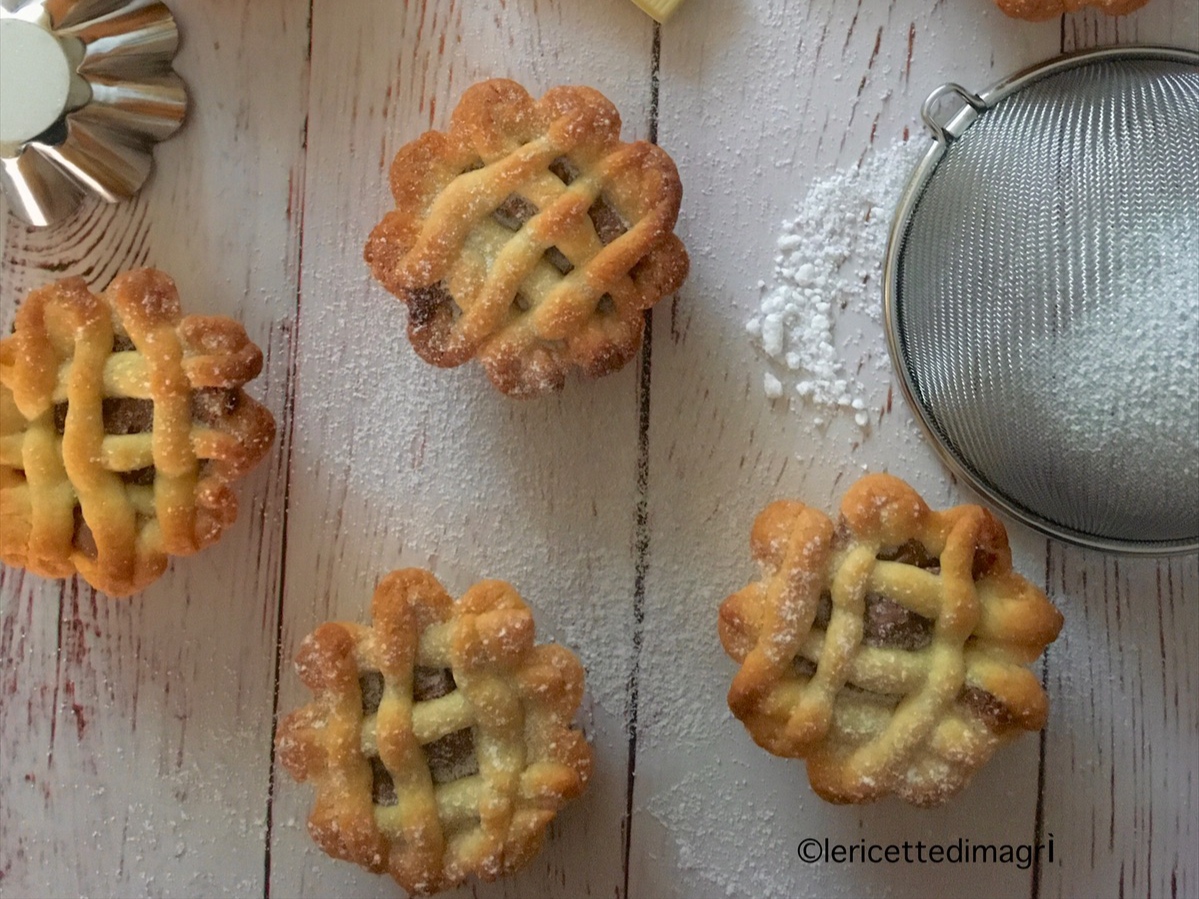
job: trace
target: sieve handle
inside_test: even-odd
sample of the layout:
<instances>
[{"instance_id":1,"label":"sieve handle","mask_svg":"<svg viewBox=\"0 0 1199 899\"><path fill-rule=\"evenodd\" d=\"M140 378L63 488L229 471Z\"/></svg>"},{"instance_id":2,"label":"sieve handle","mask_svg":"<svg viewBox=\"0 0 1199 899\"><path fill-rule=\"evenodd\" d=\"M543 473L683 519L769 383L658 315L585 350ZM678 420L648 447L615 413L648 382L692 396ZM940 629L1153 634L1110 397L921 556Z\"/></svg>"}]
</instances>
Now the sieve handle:
<instances>
[{"instance_id":1,"label":"sieve handle","mask_svg":"<svg viewBox=\"0 0 1199 899\"><path fill-rule=\"evenodd\" d=\"M955 83L947 83L936 88L928 95L921 108L921 116L926 127L936 141L947 145L957 136L948 130L946 125L941 123L936 117L934 111L942 99L951 94L957 97L977 112L984 112L989 105L980 97Z\"/></svg>"}]
</instances>

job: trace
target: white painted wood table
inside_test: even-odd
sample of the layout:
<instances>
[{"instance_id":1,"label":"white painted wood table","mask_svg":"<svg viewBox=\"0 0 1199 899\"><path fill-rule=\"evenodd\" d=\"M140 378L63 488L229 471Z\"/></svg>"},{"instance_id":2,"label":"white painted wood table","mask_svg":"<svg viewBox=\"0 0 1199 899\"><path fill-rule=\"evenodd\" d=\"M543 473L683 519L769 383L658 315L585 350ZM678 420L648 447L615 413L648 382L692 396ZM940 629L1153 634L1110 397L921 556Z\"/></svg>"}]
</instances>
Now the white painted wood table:
<instances>
[{"instance_id":1,"label":"white painted wood table","mask_svg":"<svg viewBox=\"0 0 1199 899\"><path fill-rule=\"evenodd\" d=\"M830 509L861 469L891 469L941 505L969 499L916 434L899 399L854 443L835 427L815 438L803 415L763 398L763 361L743 329L771 272L777 233L813 181L913 133L923 96L947 79L978 88L1060 51L1125 42L1199 47L1199 6L1192 0L1158 0L1120 21L1087 12L1036 25L1007 20L987 1L691 0L660 29L626 0L172 0L184 37L177 64L193 102L185 130L157 150L157 175L132 204L92 206L45 232L4 217L0 326L30 288L73 273L101 286L122 269L151 263L174 274L189 310L238 316L267 354L264 375L252 386L282 425L270 458L242 486L242 517L217 547L176 564L144 595L116 602L78 582L54 583L0 568L0 896L393 896L395 884L320 855L303 828L311 793L273 766L273 721L306 696L289 663L302 636L326 618L363 618L376 578L400 564L428 564L455 590L482 576L511 580L537 609L541 629L575 647L591 673L585 720L597 753L591 792L562 814L541 857L509 882L465 887L454 895L521 896L1199 896L1199 559L1124 559L1062 545L1009 522L1018 569L1046 588L1067 619L1042 668L1053 708L1046 730L1002 751L957 800L931 813L890 801L867 807L831 807L812 795L801 766L760 752L723 704L732 669L715 636L716 605L753 574L746 543L753 514L772 497L797 496ZM561 82L596 85L622 109L627 135L657 139L677 160L685 188L679 231L691 251L692 273L678 297L656 307L643 355L619 374L542 401L515 402L495 394L475 366L442 372L419 363L403 336L405 311L370 279L360 257L366 234L388 205L385 169L399 145L445 120L465 86L488 76L514 76L536 93ZM838 843L1054 843L1034 864L809 864L799 861L796 845L809 836Z\"/></svg>"}]
</instances>

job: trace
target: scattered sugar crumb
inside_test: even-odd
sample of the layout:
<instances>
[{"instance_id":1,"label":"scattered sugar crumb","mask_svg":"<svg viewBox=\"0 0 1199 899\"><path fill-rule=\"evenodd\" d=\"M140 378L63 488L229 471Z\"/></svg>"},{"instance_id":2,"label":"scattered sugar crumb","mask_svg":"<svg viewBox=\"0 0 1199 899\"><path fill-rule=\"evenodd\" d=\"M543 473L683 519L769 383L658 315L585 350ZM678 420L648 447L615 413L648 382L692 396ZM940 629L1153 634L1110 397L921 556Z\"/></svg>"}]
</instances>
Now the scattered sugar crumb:
<instances>
[{"instance_id":1,"label":"scattered sugar crumb","mask_svg":"<svg viewBox=\"0 0 1199 899\"><path fill-rule=\"evenodd\" d=\"M860 378L867 365L882 374L889 364L881 321L882 265L892 214L921 150L913 143L900 142L867 156L858 167L840 171L812 185L792 219L784 222L778 240L772 281L758 281L759 308L745 324L747 336L766 356L767 369L763 376L764 395L773 402L787 395L790 408L804 413L815 427L825 427L834 416L847 416L862 430L868 430L871 418L868 409L882 407L886 396L868 395L864 380L886 389L887 377Z\"/></svg>"}]
</instances>

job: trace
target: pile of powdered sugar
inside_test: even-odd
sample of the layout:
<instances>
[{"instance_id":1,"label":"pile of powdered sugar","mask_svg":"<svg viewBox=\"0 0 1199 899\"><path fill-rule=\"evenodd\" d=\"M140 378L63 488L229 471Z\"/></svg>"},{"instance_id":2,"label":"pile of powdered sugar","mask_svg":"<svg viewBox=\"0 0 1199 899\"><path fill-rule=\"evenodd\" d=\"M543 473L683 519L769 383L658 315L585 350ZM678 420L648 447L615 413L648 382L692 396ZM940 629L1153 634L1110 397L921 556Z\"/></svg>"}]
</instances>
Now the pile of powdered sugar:
<instances>
[{"instance_id":1,"label":"pile of powdered sugar","mask_svg":"<svg viewBox=\"0 0 1199 899\"><path fill-rule=\"evenodd\" d=\"M760 307L747 323L745 331L766 356L767 368L762 378L767 399L789 398L791 408L811 408L815 425L823 425L833 414L849 414L862 429L869 425L869 410L881 404L882 398L868 395L860 376L866 365L885 370L887 361L881 327L882 265L892 213L920 152L913 143L899 142L883 150L869 152L857 166L814 182L799 206L795 218L782 223L772 282L759 281ZM884 386L886 377L868 379Z\"/></svg>"}]
</instances>

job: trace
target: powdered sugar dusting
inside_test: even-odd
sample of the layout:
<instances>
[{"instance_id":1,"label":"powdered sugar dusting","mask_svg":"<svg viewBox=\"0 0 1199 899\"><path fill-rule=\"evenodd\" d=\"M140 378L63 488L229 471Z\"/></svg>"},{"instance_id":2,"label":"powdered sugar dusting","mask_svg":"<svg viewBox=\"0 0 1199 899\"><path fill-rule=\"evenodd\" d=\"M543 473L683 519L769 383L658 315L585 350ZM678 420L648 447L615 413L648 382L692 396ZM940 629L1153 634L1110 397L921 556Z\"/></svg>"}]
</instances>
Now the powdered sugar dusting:
<instances>
[{"instance_id":1,"label":"powdered sugar dusting","mask_svg":"<svg viewBox=\"0 0 1199 899\"><path fill-rule=\"evenodd\" d=\"M1199 483L1199 451L1194 428L1199 419L1199 364L1195 355L1199 340L1199 305L1196 301L1196 286L1199 282L1199 255L1187 234L1165 233L1152 262L1136 272L1136 283L1122 283L1111 291L1111 300L1051 344L1053 349L1038 360L1031 377L1043 379L1039 397L1069 396L1072 402L1052 404L1053 414L1061 419L1069 436L1067 441L1081 452L1102 453L1110 444L1110 430L1126 440L1141 434L1151 435L1145 447L1152 452L1142 458L1120 458L1120 470L1139 465L1134 479L1149 482L1165 463L1171 465L1172 475L1188 483ZM1147 312L1145 298L1152 298L1153 312Z\"/></svg>"},{"instance_id":2,"label":"powdered sugar dusting","mask_svg":"<svg viewBox=\"0 0 1199 899\"><path fill-rule=\"evenodd\" d=\"M1163 230L1126 265L1113 265L1109 286L1096 300L1076 312L1059 333L1034 336L1013 406L1043 425L1040 451L1063 471L1077 473L1075 480L1102 527L1140 534L1193 534L1199 519L1199 306L1199 264L1194 227L1180 222ZM1101 484L1099 496L1082 488Z\"/></svg>"},{"instance_id":3,"label":"powdered sugar dusting","mask_svg":"<svg viewBox=\"0 0 1199 899\"><path fill-rule=\"evenodd\" d=\"M791 409L814 411L813 424L823 426L831 415L849 415L861 429L869 426L869 410L881 404L882 397L873 396L863 383L886 385L886 377L862 379L862 371L867 364L881 370L887 365L880 322L882 265L892 213L920 152L914 144L899 142L883 150L868 154L857 167L840 171L813 184L797 210L796 218L783 222L771 284L759 281L760 307L745 325L751 340L766 356L767 368L763 375L763 394L772 401L787 398Z\"/></svg>"},{"instance_id":4,"label":"powdered sugar dusting","mask_svg":"<svg viewBox=\"0 0 1199 899\"><path fill-rule=\"evenodd\" d=\"M779 821L775 807L745 802L745 798L759 774L737 759L708 758L697 770L684 776L675 789L659 796L649 803L648 809L671 833L685 838L676 840L678 869L694 871L718 890L704 895L747 896L779 896L786 892L778 881L777 868L796 853L793 838L785 823ZM705 822L710 820L713 804L721 809L720 825L728 832L753 836L739 841L735 853L716 853L720 863L714 863L710 834L705 833Z\"/></svg>"}]
</instances>

